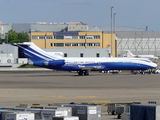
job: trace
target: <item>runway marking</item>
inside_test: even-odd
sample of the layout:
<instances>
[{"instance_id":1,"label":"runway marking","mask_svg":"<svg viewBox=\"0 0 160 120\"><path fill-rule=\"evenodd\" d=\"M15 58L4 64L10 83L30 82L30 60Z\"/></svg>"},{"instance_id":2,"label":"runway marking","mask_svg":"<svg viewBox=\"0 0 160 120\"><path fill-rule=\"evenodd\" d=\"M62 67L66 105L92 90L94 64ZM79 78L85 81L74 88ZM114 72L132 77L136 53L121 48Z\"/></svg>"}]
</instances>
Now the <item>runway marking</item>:
<instances>
[{"instance_id":1,"label":"runway marking","mask_svg":"<svg viewBox=\"0 0 160 120\"><path fill-rule=\"evenodd\" d=\"M96 98L98 96L76 96L74 97L85 98Z\"/></svg>"},{"instance_id":2,"label":"runway marking","mask_svg":"<svg viewBox=\"0 0 160 120\"><path fill-rule=\"evenodd\" d=\"M9 94L10 93L14 93L11 91L0 91L0 93L6 93L4 94L8 93Z\"/></svg>"},{"instance_id":3,"label":"runway marking","mask_svg":"<svg viewBox=\"0 0 160 120\"><path fill-rule=\"evenodd\" d=\"M40 96L43 97L49 98L56 97L66 97L64 96L57 95L55 96Z\"/></svg>"},{"instance_id":4,"label":"runway marking","mask_svg":"<svg viewBox=\"0 0 160 120\"><path fill-rule=\"evenodd\" d=\"M93 101L92 102L100 103L104 103L113 102L111 101Z\"/></svg>"}]
</instances>

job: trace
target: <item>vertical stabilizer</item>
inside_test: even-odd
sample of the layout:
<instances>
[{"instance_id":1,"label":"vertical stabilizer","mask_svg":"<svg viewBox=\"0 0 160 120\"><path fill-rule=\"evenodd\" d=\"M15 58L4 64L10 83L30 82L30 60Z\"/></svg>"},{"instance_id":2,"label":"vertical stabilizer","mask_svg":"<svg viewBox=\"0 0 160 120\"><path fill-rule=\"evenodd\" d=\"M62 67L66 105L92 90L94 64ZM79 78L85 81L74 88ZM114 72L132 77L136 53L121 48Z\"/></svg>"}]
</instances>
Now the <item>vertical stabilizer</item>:
<instances>
[{"instance_id":1,"label":"vertical stabilizer","mask_svg":"<svg viewBox=\"0 0 160 120\"><path fill-rule=\"evenodd\" d=\"M134 53L133 55L131 51L127 50L127 57L135 57L135 56Z\"/></svg>"},{"instance_id":2,"label":"vertical stabilizer","mask_svg":"<svg viewBox=\"0 0 160 120\"><path fill-rule=\"evenodd\" d=\"M22 42L24 43L19 43L11 44L18 47L19 47L22 52L29 58L34 62L35 61L46 61L59 60L59 58L52 56L48 54L44 51L35 45L34 43L30 42Z\"/></svg>"}]
</instances>

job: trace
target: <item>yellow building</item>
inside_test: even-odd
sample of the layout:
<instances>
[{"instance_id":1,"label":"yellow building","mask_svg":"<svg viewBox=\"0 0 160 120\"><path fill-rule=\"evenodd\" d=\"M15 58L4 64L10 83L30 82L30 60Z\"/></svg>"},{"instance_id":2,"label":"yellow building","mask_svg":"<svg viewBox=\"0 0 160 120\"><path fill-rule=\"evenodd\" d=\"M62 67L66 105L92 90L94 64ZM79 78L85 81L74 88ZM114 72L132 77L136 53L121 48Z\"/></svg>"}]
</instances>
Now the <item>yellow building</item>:
<instances>
[{"instance_id":1,"label":"yellow building","mask_svg":"<svg viewBox=\"0 0 160 120\"><path fill-rule=\"evenodd\" d=\"M38 47L43 48L107 48L111 49L111 55L112 57L116 57L117 55L117 45L116 38L115 34L99 32L31 32L31 42L35 43Z\"/></svg>"}]
</instances>

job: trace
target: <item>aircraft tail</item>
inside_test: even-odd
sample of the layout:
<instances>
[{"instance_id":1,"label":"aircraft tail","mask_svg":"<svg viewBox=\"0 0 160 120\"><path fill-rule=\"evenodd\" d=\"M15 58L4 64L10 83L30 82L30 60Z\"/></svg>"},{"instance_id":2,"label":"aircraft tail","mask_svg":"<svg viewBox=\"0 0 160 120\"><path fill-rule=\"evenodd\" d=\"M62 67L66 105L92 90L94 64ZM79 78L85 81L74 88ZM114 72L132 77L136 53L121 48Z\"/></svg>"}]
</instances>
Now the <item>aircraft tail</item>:
<instances>
[{"instance_id":1,"label":"aircraft tail","mask_svg":"<svg viewBox=\"0 0 160 120\"><path fill-rule=\"evenodd\" d=\"M134 57L135 56L134 53L133 55L131 51L127 50L127 57Z\"/></svg>"},{"instance_id":2,"label":"aircraft tail","mask_svg":"<svg viewBox=\"0 0 160 120\"><path fill-rule=\"evenodd\" d=\"M25 42L21 43L15 43L11 45L19 47L22 52L29 58L30 58L30 60L34 62L41 61L49 61L60 60L60 58L52 56L48 54L44 51L35 45L34 43L30 42Z\"/></svg>"}]
</instances>

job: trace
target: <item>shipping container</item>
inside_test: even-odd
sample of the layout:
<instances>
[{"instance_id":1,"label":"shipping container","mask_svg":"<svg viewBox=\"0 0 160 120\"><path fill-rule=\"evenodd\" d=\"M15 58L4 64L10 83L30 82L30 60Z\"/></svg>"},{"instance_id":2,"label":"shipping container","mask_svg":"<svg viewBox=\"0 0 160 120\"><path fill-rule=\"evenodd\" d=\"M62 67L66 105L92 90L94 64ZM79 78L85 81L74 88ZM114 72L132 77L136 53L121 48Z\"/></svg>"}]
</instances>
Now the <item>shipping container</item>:
<instances>
[{"instance_id":1,"label":"shipping container","mask_svg":"<svg viewBox=\"0 0 160 120\"><path fill-rule=\"evenodd\" d=\"M68 107L72 107L72 116L78 116L79 118L79 120L100 120L101 116L101 106L93 105L85 105L71 104L67 104L63 106Z\"/></svg>"},{"instance_id":2,"label":"shipping container","mask_svg":"<svg viewBox=\"0 0 160 120\"><path fill-rule=\"evenodd\" d=\"M158 104L134 104L130 106L130 120L160 120L160 105Z\"/></svg>"},{"instance_id":3,"label":"shipping container","mask_svg":"<svg viewBox=\"0 0 160 120\"><path fill-rule=\"evenodd\" d=\"M34 118L34 114L32 113L6 113L5 115L5 119L3 120L36 120Z\"/></svg>"}]
</instances>

